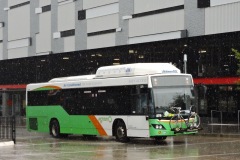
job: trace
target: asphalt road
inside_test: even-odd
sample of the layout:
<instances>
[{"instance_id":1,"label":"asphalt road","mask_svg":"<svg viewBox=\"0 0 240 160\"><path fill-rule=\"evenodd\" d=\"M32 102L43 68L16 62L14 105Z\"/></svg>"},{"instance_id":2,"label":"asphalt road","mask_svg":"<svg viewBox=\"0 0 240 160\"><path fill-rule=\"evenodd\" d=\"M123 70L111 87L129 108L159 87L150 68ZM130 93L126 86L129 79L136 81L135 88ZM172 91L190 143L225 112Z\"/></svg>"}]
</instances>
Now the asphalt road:
<instances>
[{"instance_id":1,"label":"asphalt road","mask_svg":"<svg viewBox=\"0 0 240 160\"><path fill-rule=\"evenodd\" d=\"M46 160L72 160L76 159L81 160L102 160L100 159L109 160L149 160L162 159L166 160L177 159L187 159L191 160L196 159L204 160L223 159L240 159L240 138L205 136L197 136L199 135L191 136L169 137L160 144L156 144L153 139L133 139L128 143L120 143L115 141L114 137L98 137L86 139L81 136L71 136L66 139L54 139L47 134L29 133L29 135L18 133L16 145L0 147L0 160L11 160L15 159L20 160L39 160L37 159Z\"/></svg>"}]
</instances>

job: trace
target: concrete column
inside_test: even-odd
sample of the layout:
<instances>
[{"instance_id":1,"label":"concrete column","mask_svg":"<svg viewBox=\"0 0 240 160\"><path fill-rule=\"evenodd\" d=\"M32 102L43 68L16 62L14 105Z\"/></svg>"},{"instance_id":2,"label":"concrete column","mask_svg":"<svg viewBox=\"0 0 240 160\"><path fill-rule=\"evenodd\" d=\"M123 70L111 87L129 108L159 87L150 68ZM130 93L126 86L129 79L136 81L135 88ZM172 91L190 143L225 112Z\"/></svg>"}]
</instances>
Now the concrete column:
<instances>
[{"instance_id":1,"label":"concrete column","mask_svg":"<svg viewBox=\"0 0 240 160\"><path fill-rule=\"evenodd\" d=\"M134 14L134 1L132 0L120 0L119 3L119 27L122 29L121 32L116 32L116 46L123 45L124 45L128 44L129 28L129 20L123 20L122 17Z\"/></svg>"},{"instance_id":2,"label":"concrete column","mask_svg":"<svg viewBox=\"0 0 240 160\"><path fill-rule=\"evenodd\" d=\"M7 106L7 102L9 98L9 94L7 93L2 93L2 116L9 116L9 107Z\"/></svg>"},{"instance_id":3,"label":"concrete column","mask_svg":"<svg viewBox=\"0 0 240 160\"><path fill-rule=\"evenodd\" d=\"M8 59L8 51L7 47L8 41L8 11L3 11L5 10L3 9L8 7L8 1L4 0L3 0L1 1L0 2L0 16L1 22L4 22L3 33L3 52L2 59Z\"/></svg>"},{"instance_id":4,"label":"concrete column","mask_svg":"<svg viewBox=\"0 0 240 160\"><path fill-rule=\"evenodd\" d=\"M188 32L188 36L191 37L203 35L205 34L205 9L201 8L197 8L197 4L198 0L185 0L184 3L185 24L185 28L186 28Z\"/></svg>"},{"instance_id":5,"label":"concrete column","mask_svg":"<svg viewBox=\"0 0 240 160\"><path fill-rule=\"evenodd\" d=\"M3 3L4 5L3 1L0 1L0 22L4 22L4 15L3 17L4 11L4 7ZM3 51L3 47L2 50L0 52L0 60L3 60L3 56L4 52ZM4 30L4 26L3 28L0 29L2 29L2 33L0 33L1 34L3 35ZM3 44L3 42L0 43L1 44ZM1 40L3 40L2 38Z\"/></svg>"},{"instance_id":6,"label":"concrete column","mask_svg":"<svg viewBox=\"0 0 240 160\"><path fill-rule=\"evenodd\" d=\"M64 39L62 38L53 39L53 33L58 32L58 0L52 0L51 3L51 28L52 36L51 34L52 38L52 52L55 53L60 53L64 52Z\"/></svg>"},{"instance_id":7,"label":"concrete column","mask_svg":"<svg viewBox=\"0 0 240 160\"><path fill-rule=\"evenodd\" d=\"M36 54L36 33L40 32L39 31L39 15L35 13L35 8L38 8L39 6L39 0L31 0L30 3L30 37L32 38L31 41L31 46L29 48L28 56L35 56Z\"/></svg>"},{"instance_id":8,"label":"concrete column","mask_svg":"<svg viewBox=\"0 0 240 160\"><path fill-rule=\"evenodd\" d=\"M81 50L86 50L87 48L87 22L86 18L85 20L78 20L78 11L84 10L83 9L83 0L79 0L74 2L76 3L75 6L75 49L76 51Z\"/></svg>"}]
</instances>

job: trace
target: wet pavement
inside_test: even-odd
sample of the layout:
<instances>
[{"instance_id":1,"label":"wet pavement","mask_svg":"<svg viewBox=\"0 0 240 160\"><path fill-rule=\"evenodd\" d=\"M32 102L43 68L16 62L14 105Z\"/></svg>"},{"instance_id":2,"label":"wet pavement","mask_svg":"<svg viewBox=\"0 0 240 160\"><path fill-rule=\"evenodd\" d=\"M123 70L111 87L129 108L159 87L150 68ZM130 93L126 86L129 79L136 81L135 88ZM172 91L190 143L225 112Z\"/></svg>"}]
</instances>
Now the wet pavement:
<instances>
[{"instance_id":1,"label":"wet pavement","mask_svg":"<svg viewBox=\"0 0 240 160\"><path fill-rule=\"evenodd\" d=\"M191 136L169 137L161 143L157 144L151 139L133 139L127 144L116 142L113 137L99 137L86 139L81 136L71 136L67 139L55 139L46 134L41 134L32 132L28 132L23 128L19 128L17 134L17 144L10 146L0 147L0 160L12 160L16 159L21 160L45 159L50 160L70 160L74 159L83 160L131 160L136 159L140 160L173 159L190 159L188 160L197 159L203 160L222 159L240 159L240 138L231 136L224 137L218 136L210 136L202 134Z\"/></svg>"}]
</instances>

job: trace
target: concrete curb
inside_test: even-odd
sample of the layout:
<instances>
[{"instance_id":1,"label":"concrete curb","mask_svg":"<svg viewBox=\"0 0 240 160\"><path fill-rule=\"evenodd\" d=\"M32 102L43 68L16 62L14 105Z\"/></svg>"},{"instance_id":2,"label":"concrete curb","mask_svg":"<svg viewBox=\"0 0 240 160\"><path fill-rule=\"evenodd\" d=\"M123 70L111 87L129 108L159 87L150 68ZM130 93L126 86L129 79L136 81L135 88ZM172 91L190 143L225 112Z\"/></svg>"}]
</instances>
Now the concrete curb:
<instances>
[{"instance_id":1,"label":"concrete curb","mask_svg":"<svg viewBox=\"0 0 240 160\"><path fill-rule=\"evenodd\" d=\"M6 142L0 142L0 147L11 146L15 145L14 144L14 142L13 141L10 141Z\"/></svg>"}]
</instances>

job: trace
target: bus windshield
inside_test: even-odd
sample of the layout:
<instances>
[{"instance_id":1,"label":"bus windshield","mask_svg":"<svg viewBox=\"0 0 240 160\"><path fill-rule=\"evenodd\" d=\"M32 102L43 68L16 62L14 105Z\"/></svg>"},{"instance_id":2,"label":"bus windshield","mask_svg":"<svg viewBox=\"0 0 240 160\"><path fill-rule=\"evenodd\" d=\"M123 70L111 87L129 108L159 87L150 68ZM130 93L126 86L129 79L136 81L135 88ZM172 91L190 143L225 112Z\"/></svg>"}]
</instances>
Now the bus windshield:
<instances>
[{"instance_id":1,"label":"bus windshield","mask_svg":"<svg viewBox=\"0 0 240 160\"><path fill-rule=\"evenodd\" d=\"M164 82L163 80L169 80L169 77L166 79L166 77L156 77L151 80L154 82L158 81L158 83L153 84L153 93L155 108L156 114L162 114L166 111L168 111L170 107L181 107L182 110L189 110L190 106L194 104L194 95L193 86L190 82L186 82L189 84L186 84L185 80L190 81L187 79L192 77L181 77L176 79L176 77L171 77L171 81L177 80L178 84L174 85L174 83L170 83L173 85L169 86L166 86L167 83L159 84L160 81Z\"/></svg>"}]
</instances>

